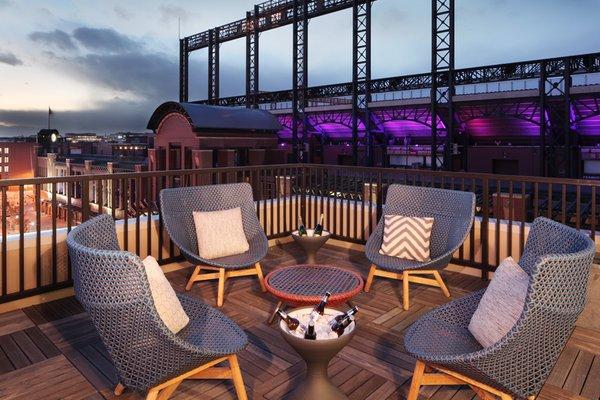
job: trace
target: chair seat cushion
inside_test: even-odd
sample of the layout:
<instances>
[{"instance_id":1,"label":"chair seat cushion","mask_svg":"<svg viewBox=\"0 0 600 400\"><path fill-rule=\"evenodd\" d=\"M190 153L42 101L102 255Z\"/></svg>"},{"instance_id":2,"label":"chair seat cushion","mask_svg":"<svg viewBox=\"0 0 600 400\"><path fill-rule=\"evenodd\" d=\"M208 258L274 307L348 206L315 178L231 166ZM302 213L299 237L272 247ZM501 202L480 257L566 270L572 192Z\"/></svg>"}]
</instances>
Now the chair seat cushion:
<instances>
[{"instance_id":1,"label":"chair seat cushion","mask_svg":"<svg viewBox=\"0 0 600 400\"><path fill-rule=\"evenodd\" d=\"M206 259L215 259L244 253L249 250L249 244L244 232L241 207L231 209L205 212L201 211L197 211L193 212L193 216L196 230L198 245L198 252L200 257Z\"/></svg>"},{"instance_id":2,"label":"chair seat cushion","mask_svg":"<svg viewBox=\"0 0 600 400\"><path fill-rule=\"evenodd\" d=\"M495 272L493 277L469 323L469 330L482 346L487 347L491 346L503 338L513 327L522 314L529 283L529 275L510 257L502 262Z\"/></svg>"},{"instance_id":3,"label":"chair seat cushion","mask_svg":"<svg viewBox=\"0 0 600 400\"><path fill-rule=\"evenodd\" d=\"M430 240L434 219L429 217L408 217L400 215L390 215L384 215L384 225L383 238L380 250L380 254L421 262L426 262L430 260Z\"/></svg>"},{"instance_id":4,"label":"chair seat cushion","mask_svg":"<svg viewBox=\"0 0 600 400\"><path fill-rule=\"evenodd\" d=\"M182 330L190 321L188 316L181 305L175 292L154 257L148 256L142 262L144 266L154 304L157 312L160 317L169 330L175 334Z\"/></svg>"}]
</instances>

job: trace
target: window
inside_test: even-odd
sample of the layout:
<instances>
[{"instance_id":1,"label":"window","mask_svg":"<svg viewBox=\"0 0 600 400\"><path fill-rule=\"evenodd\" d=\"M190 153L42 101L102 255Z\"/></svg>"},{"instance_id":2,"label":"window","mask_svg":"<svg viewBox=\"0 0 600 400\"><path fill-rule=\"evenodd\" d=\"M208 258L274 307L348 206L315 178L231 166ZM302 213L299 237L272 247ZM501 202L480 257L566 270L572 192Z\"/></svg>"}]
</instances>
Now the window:
<instances>
[{"instance_id":1,"label":"window","mask_svg":"<svg viewBox=\"0 0 600 400\"><path fill-rule=\"evenodd\" d=\"M9 157L4 157L4 163L8 163L9 161Z\"/></svg>"},{"instance_id":2,"label":"window","mask_svg":"<svg viewBox=\"0 0 600 400\"><path fill-rule=\"evenodd\" d=\"M4 166L4 172L9 172L9 166Z\"/></svg>"},{"instance_id":3,"label":"window","mask_svg":"<svg viewBox=\"0 0 600 400\"><path fill-rule=\"evenodd\" d=\"M9 154L9 148L7 147L4 148L4 153L7 154Z\"/></svg>"}]
</instances>

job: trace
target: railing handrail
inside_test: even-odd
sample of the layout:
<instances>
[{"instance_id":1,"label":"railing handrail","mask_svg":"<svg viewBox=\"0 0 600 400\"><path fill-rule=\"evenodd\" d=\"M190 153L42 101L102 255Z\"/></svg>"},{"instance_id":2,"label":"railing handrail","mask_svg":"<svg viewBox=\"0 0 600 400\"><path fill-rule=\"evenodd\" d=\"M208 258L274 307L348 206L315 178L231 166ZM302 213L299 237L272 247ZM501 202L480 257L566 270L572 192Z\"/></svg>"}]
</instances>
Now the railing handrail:
<instances>
[{"instance_id":1,"label":"railing handrail","mask_svg":"<svg viewBox=\"0 0 600 400\"><path fill-rule=\"evenodd\" d=\"M59 183L68 183L81 181L122 179L177 176L208 173L223 173L245 171L259 171L266 168L270 169L309 168L320 168L329 169L333 167L338 169L352 171L368 171L374 173L399 173L411 175L417 175L439 177L450 177L468 179L485 179L489 181L515 181L527 183L562 184L600 187L600 181L588 179L511 175L439 170L380 167L348 166L329 164L294 163L290 164L281 164L234 167L217 167L194 169L164 170L158 171L122 172L95 174L70 175L53 177L42 177L7 179L0 181L0 188L4 187Z\"/></svg>"}]
</instances>

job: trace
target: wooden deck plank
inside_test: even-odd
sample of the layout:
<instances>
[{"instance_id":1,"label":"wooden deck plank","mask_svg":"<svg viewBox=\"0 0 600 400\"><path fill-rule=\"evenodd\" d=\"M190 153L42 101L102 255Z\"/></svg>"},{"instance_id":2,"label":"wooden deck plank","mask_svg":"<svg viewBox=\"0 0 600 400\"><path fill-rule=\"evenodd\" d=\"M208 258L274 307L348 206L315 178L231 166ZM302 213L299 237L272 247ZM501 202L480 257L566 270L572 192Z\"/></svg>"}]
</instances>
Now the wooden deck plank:
<instances>
[{"instance_id":1,"label":"wooden deck plank","mask_svg":"<svg viewBox=\"0 0 600 400\"><path fill-rule=\"evenodd\" d=\"M0 315L0 336L2 336L15 332L23 330L35 326L34 322L21 310L17 310L9 312Z\"/></svg>"},{"instance_id":2,"label":"wooden deck plank","mask_svg":"<svg viewBox=\"0 0 600 400\"><path fill-rule=\"evenodd\" d=\"M585 398L594 399L600 399L600 356L595 356L589 371L586 378L584 385L580 394Z\"/></svg>"},{"instance_id":3,"label":"wooden deck plank","mask_svg":"<svg viewBox=\"0 0 600 400\"><path fill-rule=\"evenodd\" d=\"M3 375L0 381L0 398L8 398L18 400L42 399L46 400L71 399L83 399L96 394L96 390L88 382L69 362L64 356L60 355Z\"/></svg>"},{"instance_id":4,"label":"wooden deck plank","mask_svg":"<svg viewBox=\"0 0 600 400\"><path fill-rule=\"evenodd\" d=\"M31 307L4 320L16 320L8 335L0 336L0 383L9 375L14 385L0 386L0 399L6 393L16 398L27 396L27 400L40 398L30 394L36 389L45 396L43 400L57 398L139 400L144 396L128 390L117 399L112 392L117 379L115 370L91 322L74 298ZM370 293L362 293L353 300L361 309L357 317L358 330L355 338L330 362L329 373L332 381L353 400L405 399L409 387L415 360L405 352L403 344L404 331L409 325L434 306L448 301L438 289L411 284L412 308L404 312L401 302L402 286L396 281L376 278ZM276 324L267 327L266 322L276 303L275 297L260 292L255 277L230 279L226 284L227 296L222 311L238 323L248 334L250 346L239 354L240 365L250 399L282 399L294 389L305 372L304 362L280 335ZM600 393L600 332L576 328L538 399L569 400L598 400ZM174 394L173 399L200 398L226 400L236 398L234 389L229 381L185 381ZM370 264L362 252L325 246L319 254L322 261L344 267L366 276ZM262 264L265 275L276 268L302 261L304 253L294 244L272 248ZM443 275L454 299L486 286L486 282L477 277L446 271ZM432 387L422 388L420 398L435 400L474 400L476 396L469 387ZM189 293L212 305L216 295L216 282L203 282L194 286ZM168 273L167 277L177 291L183 291L191 270L184 269ZM23 388L36 372L41 381L28 388Z\"/></svg>"}]
</instances>

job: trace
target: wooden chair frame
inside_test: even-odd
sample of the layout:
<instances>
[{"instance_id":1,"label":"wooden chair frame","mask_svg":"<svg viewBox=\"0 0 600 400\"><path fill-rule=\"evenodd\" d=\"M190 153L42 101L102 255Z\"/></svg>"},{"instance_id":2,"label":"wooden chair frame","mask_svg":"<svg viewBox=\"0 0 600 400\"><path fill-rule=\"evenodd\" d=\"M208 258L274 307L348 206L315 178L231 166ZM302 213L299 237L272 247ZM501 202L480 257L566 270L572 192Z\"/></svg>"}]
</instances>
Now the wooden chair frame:
<instances>
[{"instance_id":1,"label":"wooden chair frame","mask_svg":"<svg viewBox=\"0 0 600 400\"><path fill-rule=\"evenodd\" d=\"M450 293L441 276L439 270L422 270L418 269L414 270L407 270L398 273L379 270L375 264L371 264L370 271L365 286L364 291L369 293L374 277L376 276L403 281L403 309L408 310L410 306L409 289L409 283L411 282L440 288L446 297L451 297ZM435 279L421 277L417 275L433 275Z\"/></svg>"},{"instance_id":2,"label":"wooden chair frame","mask_svg":"<svg viewBox=\"0 0 600 400\"><path fill-rule=\"evenodd\" d=\"M150 389L146 396L146 400L167 400L184 380L189 379L232 379L238 400L247 400L247 396L238 360L236 354L232 355L226 356L210 362L167 381ZM114 395L119 396L124 392L125 388L121 383L118 383L114 390ZM225 361L229 361L229 368L215 366Z\"/></svg>"},{"instance_id":3,"label":"wooden chair frame","mask_svg":"<svg viewBox=\"0 0 600 400\"><path fill-rule=\"evenodd\" d=\"M243 269L239 269L227 270L223 268L205 265L200 265L196 266L185 287L186 291L190 290L195 282L218 279L218 283L217 306L220 307L224 304L224 293L225 283L228 278L257 275L262 292L267 292L263 282L263 275L260 263L258 261L254 266ZM202 273L202 270L210 271L214 271L216 272Z\"/></svg>"},{"instance_id":4,"label":"wooden chair frame","mask_svg":"<svg viewBox=\"0 0 600 400\"><path fill-rule=\"evenodd\" d=\"M407 400L417 400L421 386L467 385L475 392L480 399L485 400L494 400L498 398L501 400L514 400L515 398L510 394L501 391L488 385L475 380L460 374L435 365L427 364L419 359L416 364ZM534 400L536 396L529 396L527 400ZM432 372L425 372L428 370L432 370Z\"/></svg>"}]
</instances>

